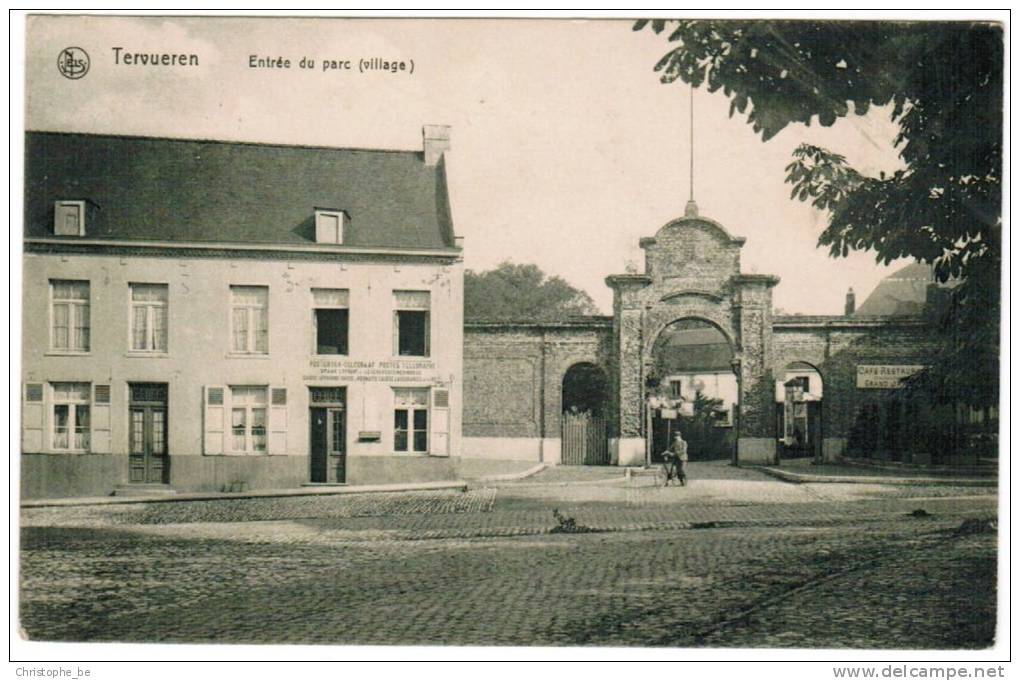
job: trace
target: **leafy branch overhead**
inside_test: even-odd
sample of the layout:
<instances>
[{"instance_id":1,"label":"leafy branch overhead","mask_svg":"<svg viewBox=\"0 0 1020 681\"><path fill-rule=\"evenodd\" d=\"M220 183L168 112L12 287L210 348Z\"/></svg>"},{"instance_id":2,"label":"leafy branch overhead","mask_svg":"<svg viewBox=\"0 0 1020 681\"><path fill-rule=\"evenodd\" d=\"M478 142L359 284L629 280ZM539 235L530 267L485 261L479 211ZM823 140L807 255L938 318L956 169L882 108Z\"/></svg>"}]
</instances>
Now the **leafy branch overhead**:
<instances>
[{"instance_id":1,"label":"leafy branch overhead","mask_svg":"<svg viewBox=\"0 0 1020 681\"><path fill-rule=\"evenodd\" d=\"M904 166L895 172L871 178L851 166L841 154L804 143L795 150L786 171L793 197L828 213L828 223L818 239L834 258L852 251L871 250L883 264L907 256L932 265L938 281L957 279L944 321L953 342L933 371L942 387L954 384L957 397L981 406L997 400L999 297L1001 273L1001 202L1004 44L1001 25L985 23L947 22L897 22L641 20L633 30L649 29L675 45L654 65L664 84L679 81L724 94L730 101L730 115L741 114L765 142L792 124L832 126L839 118L867 114L874 107L884 107L899 129L894 142Z\"/></svg>"}]
</instances>

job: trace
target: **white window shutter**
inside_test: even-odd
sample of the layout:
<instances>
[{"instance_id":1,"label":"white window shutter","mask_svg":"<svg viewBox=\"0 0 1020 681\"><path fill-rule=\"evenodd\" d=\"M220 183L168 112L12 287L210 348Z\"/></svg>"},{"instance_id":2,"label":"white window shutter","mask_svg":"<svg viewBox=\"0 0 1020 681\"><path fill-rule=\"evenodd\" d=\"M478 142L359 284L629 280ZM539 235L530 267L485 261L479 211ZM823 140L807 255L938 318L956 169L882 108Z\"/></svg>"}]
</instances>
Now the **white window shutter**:
<instances>
[{"instance_id":1,"label":"white window shutter","mask_svg":"<svg viewBox=\"0 0 1020 681\"><path fill-rule=\"evenodd\" d=\"M205 386L204 391L204 455L218 455L224 453L224 442L226 437L227 389L223 386Z\"/></svg>"},{"instance_id":2,"label":"white window shutter","mask_svg":"<svg viewBox=\"0 0 1020 681\"><path fill-rule=\"evenodd\" d=\"M44 419L45 407L44 396L45 392L43 383L26 383L25 388L22 413L22 452L33 453L42 452L44 444Z\"/></svg>"},{"instance_id":3,"label":"white window shutter","mask_svg":"<svg viewBox=\"0 0 1020 681\"><path fill-rule=\"evenodd\" d=\"M392 353L394 357L399 356L399 333L400 329L399 316L399 312L395 309L392 314L393 320L392 349Z\"/></svg>"},{"instance_id":4,"label":"white window shutter","mask_svg":"<svg viewBox=\"0 0 1020 681\"><path fill-rule=\"evenodd\" d=\"M447 456L449 452L448 445L449 423L449 390L437 388L432 391L432 407L430 415L431 430L429 442L430 449L429 453L434 456Z\"/></svg>"},{"instance_id":5,"label":"white window shutter","mask_svg":"<svg viewBox=\"0 0 1020 681\"><path fill-rule=\"evenodd\" d=\"M285 455L287 451L287 389L283 387L274 387L270 391L271 395L268 418L268 454L273 455Z\"/></svg>"},{"instance_id":6,"label":"white window shutter","mask_svg":"<svg viewBox=\"0 0 1020 681\"><path fill-rule=\"evenodd\" d=\"M92 412L91 416L92 422L90 440L90 451L94 453L106 454L111 453L111 392L109 384L95 384L93 388Z\"/></svg>"}]
</instances>

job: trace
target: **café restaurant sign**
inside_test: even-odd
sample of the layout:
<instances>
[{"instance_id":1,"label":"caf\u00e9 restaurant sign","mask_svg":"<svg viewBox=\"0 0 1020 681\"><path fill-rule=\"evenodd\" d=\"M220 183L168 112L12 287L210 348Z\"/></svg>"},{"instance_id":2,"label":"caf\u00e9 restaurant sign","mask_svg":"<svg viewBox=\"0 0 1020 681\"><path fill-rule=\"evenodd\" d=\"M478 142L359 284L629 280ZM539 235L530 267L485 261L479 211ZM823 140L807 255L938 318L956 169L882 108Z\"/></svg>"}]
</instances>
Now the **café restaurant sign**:
<instances>
[{"instance_id":1,"label":"caf\u00e9 restaurant sign","mask_svg":"<svg viewBox=\"0 0 1020 681\"><path fill-rule=\"evenodd\" d=\"M864 389L892 389L901 387L903 380L924 369L924 365L857 365L857 388Z\"/></svg>"}]
</instances>

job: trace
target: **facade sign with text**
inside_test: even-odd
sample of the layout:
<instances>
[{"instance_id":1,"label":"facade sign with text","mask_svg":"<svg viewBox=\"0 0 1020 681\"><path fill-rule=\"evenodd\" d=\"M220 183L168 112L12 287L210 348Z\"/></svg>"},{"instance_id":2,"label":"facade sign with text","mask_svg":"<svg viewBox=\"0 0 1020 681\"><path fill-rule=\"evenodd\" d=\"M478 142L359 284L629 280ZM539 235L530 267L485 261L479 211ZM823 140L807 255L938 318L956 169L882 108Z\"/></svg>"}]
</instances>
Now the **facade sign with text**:
<instances>
[{"instance_id":1,"label":"facade sign with text","mask_svg":"<svg viewBox=\"0 0 1020 681\"><path fill-rule=\"evenodd\" d=\"M858 365L857 370L857 380L856 387L860 389L894 389L902 386L902 381L925 368L923 365Z\"/></svg>"}]
</instances>

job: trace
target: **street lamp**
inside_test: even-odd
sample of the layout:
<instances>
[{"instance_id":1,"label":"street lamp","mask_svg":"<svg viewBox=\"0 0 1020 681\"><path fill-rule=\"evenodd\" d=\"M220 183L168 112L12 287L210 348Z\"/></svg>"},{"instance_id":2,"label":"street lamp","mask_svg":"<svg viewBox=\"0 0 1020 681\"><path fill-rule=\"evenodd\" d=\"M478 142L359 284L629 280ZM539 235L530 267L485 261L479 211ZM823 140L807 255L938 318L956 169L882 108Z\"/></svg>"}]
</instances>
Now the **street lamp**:
<instances>
[{"instance_id":1,"label":"street lamp","mask_svg":"<svg viewBox=\"0 0 1020 681\"><path fill-rule=\"evenodd\" d=\"M737 402L734 408L733 422L734 432L734 439L731 465L735 466L739 465L739 449L740 427L740 407L742 399L741 360L738 356L734 356L730 362L730 367L736 379L737 393Z\"/></svg>"},{"instance_id":2,"label":"street lamp","mask_svg":"<svg viewBox=\"0 0 1020 681\"><path fill-rule=\"evenodd\" d=\"M647 374L645 382L645 398L644 402L645 412L645 467L650 469L651 465L652 431L652 400L660 384L659 378L654 373L654 369Z\"/></svg>"}]
</instances>

